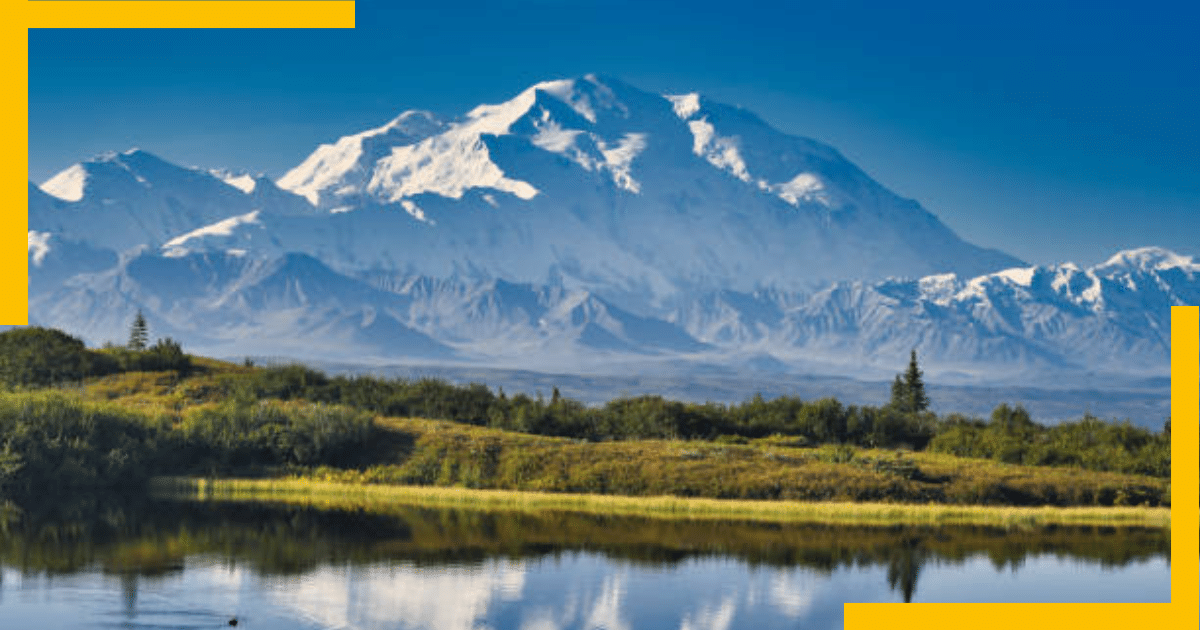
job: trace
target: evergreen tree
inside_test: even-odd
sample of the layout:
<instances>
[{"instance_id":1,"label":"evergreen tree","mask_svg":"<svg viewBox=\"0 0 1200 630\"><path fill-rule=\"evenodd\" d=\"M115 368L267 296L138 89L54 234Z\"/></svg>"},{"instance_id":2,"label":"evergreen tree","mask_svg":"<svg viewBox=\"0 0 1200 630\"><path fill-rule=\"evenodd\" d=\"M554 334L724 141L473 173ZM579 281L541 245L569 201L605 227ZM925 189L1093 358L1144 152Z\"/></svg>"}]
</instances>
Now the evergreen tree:
<instances>
[{"instance_id":1,"label":"evergreen tree","mask_svg":"<svg viewBox=\"0 0 1200 630\"><path fill-rule=\"evenodd\" d=\"M903 375L898 374L892 385L892 393L890 405L899 411L907 413L914 413L926 411L929 407L930 401L925 391L922 372L919 367L915 350L911 353L909 366Z\"/></svg>"},{"instance_id":2,"label":"evergreen tree","mask_svg":"<svg viewBox=\"0 0 1200 630\"><path fill-rule=\"evenodd\" d=\"M136 351L142 351L146 349L149 340L148 325L140 308L130 328L130 337L127 345L128 349Z\"/></svg>"},{"instance_id":3,"label":"evergreen tree","mask_svg":"<svg viewBox=\"0 0 1200 630\"><path fill-rule=\"evenodd\" d=\"M904 381L907 397L907 411L914 412L922 412L928 409L930 401L926 393L923 381L923 374L918 365L917 354L914 348L911 353L909 366L905 375Z\"/></svg>"},{"instance_id":4,"label":"evergreen tree","mask_svg":"<svg viewBox=\"0 0 1200 630\"><path fill-rule=\"evenodd\" d=\"M903 409L908 399L907 389L901 375L897 374L893 382L891 389L891 398L890 405L898 409Z\"/></svg>"}]
</instances>

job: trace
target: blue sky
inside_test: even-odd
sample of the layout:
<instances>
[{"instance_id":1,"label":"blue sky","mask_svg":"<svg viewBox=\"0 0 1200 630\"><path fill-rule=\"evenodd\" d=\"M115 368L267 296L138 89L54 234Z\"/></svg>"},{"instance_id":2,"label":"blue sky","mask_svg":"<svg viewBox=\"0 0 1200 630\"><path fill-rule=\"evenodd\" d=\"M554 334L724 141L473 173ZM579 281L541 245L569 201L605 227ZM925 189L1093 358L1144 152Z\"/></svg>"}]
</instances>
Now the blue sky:
<instances>
[{"instance_id":1,"label":"blue sky","mask_svg":"<svg viewBox=\"0 0 1200 630\"><path fill-rule=\"evenodd\" d=\"M453 117L480 103L504 101L535 81L599 72L658 93L698 91L720 101L746 106L781 130L831 143L886 186L925 205L968 240L1007 251L1034 263L1101 261L1119 249L1153 244L1200 255L1200 48L1193 39L1200 10L1179 4L1013 2L990 8L970 3L767 3L745 0L718 4L545 0L503 3L432 3L420 9L397 8L390 2L359 0L356 30L30 31L30 178L38 183L71 164L99 153L138 146L185 165L241 169L278 177L322 142L384 123L405 109L427 109Z\"/></svg>"}]
</instances>

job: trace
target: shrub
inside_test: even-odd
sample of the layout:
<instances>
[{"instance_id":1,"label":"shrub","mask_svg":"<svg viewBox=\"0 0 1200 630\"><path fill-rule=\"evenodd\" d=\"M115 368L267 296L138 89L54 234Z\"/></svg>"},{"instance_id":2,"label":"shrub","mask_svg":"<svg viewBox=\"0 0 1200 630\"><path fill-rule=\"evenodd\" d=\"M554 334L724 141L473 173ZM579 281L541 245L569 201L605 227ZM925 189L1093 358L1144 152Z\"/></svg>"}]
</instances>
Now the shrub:
<instances>
[{"instance_id":1,"label":"shrub","mask_svg":"<svg viewBox=\"0 0 1200 630\"><path fill-rule=\"evenodd\" d=\"M372 431L372 420L367 413L343 407L314 403L286 403L278 401L261 401L233 400L217 406L195 408L185 415L179 426L181 447L193 464L205 462L227 466L268 465L295 465L308 466L344 463L365 447Z\"/></svg>"},{"instance_id":2,"label":"shrub","mask_svg":"<svg viewBox=\"0 0 1200 630\"><path fill-rule=\"evenodd\" d=\"M88 376L107 373L115 370L115 364L95 352L88 350L80 339L54 329L31 326L11 329L0 333L0 382L9 387L42 387L70 381L79 381Z\"/></svg>"},{"instance_id":3,"label":"shrub","mask_svg":"<svg viewBox=\"0 0 1200 630\"><path fill-rule=\"evenodd\" d=\"M58 392L0 394L0 488L9 494L20 495L51 490L131 485L144 481L148 474L146 462L151 458L159 422L151 417L114 406L82 402L78 397Z\"/></svg>"}]
</instances>

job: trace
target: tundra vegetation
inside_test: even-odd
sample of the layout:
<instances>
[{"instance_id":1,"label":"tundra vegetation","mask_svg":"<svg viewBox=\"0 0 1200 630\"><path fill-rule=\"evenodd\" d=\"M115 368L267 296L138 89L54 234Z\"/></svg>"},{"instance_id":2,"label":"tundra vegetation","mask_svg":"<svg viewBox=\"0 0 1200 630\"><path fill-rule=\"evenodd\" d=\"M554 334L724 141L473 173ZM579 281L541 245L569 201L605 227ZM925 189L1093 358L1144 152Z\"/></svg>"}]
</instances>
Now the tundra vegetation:
<instances>
[{"instance_id":1,"label":"tundra vegetation","mask_svg":"<svg viewBox=\"0 0 1200 630\"><path fill-rule=\"evenodd\" d=\"M171 340L94 350L60 331L28 327L0 334L0 487L10 497L50 491L139 485L156 476L247 477L300 477L313 483L400 484L568 493L734 499L1072 506L1167 506L1170 502L1170 423L1159 432L1091 417L1047 427L1033 421L1023 409L1001 404L988 420L930 413L914 353L907 373L893 384L891 403L878 407L846 405L832 398L810 401L787 396L768 401L758 396L737 405L684 403L655 396L627 397L593 408L555 393L548 399L494 392L483 384L456 385L441 381L328 375L300 365L256 367L185 355Z\"/></svg>"}]
</instances>

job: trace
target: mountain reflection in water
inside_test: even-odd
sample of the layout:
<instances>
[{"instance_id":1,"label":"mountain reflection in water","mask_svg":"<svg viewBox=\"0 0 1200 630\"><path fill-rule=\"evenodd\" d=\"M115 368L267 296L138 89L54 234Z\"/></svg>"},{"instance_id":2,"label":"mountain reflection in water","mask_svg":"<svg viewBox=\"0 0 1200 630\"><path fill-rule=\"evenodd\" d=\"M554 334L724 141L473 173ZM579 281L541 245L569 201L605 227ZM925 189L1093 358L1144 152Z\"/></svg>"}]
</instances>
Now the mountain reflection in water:
<instances>
[{"instance_id":1,"label":"mountain reflection in water","mask_svg":"<svg viewBox=\"0 0 1200 630\"><path fill-rule=\"evenodd\" d=\"M214 503L92 497L56 500L0 513L0 608L30 623L58 625L49 607L38 608L28 592L40 591L52 601L62 589L93 593L94 609L75 612L100 616L91 623L74 616L76 628L110 624L112 614L131 622L203 627L239 615L246 627L471 629L481 625L504 629L665 627L689 630L749 627L840 627L841 604L846 601L910 601L921 598L920 582L928 575L937 598L942 584L1010 575L1019 583L1027 573L1050 572L1046 596L1062 593L1064 601L1111 596L1067 587L1073 574L1086 585L1115 579L1131 601L1169 598L1169 530L1067 526L1018 531L992 527L878 527L672 520L557 512L500 512L392 507L384 514L249 503ZM1151 586L1129 571L1163 575ZM997 597L984 586L977 594L987 599Z\"/></svg>"}]
</instances>

